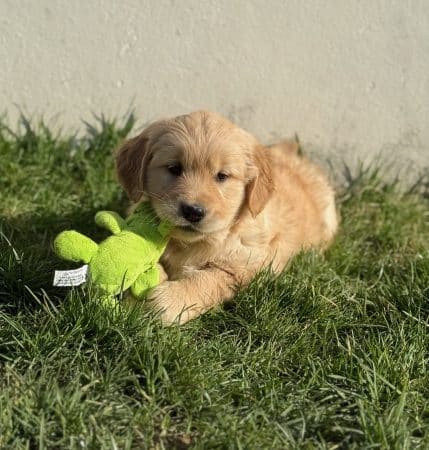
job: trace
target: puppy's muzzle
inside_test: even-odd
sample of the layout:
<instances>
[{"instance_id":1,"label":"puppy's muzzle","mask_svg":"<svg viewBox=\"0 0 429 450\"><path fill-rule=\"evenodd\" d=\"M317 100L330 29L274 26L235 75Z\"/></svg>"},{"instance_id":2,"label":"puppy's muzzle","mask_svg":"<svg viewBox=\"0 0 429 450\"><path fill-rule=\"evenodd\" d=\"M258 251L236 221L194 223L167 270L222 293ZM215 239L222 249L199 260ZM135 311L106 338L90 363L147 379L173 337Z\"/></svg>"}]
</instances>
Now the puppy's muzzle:
<instances>
[{"instance_id":1,"label":"puppy's muzzle","mask_svg":"<svg viewBox=\"0 0 429 450\"><path fill-rule=\"evenodd\" d=\"M192 204L182 203L180 205L180 215L186 219L189 222L194 224L199 222L203 219L206 214L206 212L205 208L200 205L196 204Z\"/></svg>"}]
</instances>

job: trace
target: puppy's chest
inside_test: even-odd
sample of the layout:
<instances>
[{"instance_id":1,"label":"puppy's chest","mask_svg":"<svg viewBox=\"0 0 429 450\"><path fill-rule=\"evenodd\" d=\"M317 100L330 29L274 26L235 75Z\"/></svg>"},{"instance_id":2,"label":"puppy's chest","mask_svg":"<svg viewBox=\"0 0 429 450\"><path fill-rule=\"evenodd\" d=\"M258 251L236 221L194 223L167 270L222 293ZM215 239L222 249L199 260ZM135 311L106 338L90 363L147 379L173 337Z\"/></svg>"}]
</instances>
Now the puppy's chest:
<instances>
[{"instance_id":1,"label":"puppy's chest","mask_svg":"<svg viewBox=\"0 0 429 450\"><path fill-rule=\"evenodd\" d=\"M161 262L168 274L170 278L177 278L190 269L197 269L201 268L216 255L212 248L212 247L204 243L198 243L186 244L174 241L170 241L161 258Z\"/></svg>"},{"instance_id":2,"label":"puppy's chest","mask_svg":"<svg viewBox=\"0 0 429 450\"><path fill-rule=\"evenodd\" d=\"M243 266L250 261L259 259L261 255L260 240L250 233L249 237L246 232L245 236L238 234L230 234L224 239L205 241L188 244L181 243L173 240L170 241L160 261L168 275L170 280L178 279L184 276L193 270L204 269L211 263L215 263L223 267L233 267L237 265Z\"/></svg>"}]
</instances>

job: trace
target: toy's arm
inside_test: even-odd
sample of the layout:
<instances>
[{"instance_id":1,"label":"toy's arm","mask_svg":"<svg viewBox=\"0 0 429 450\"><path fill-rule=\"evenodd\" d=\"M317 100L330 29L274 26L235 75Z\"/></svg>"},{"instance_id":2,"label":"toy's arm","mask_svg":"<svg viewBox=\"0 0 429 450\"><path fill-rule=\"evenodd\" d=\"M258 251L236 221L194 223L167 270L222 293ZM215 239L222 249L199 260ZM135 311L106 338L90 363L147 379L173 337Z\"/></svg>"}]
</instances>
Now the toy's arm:
<instances>
[{"instance_id":1,"label":"toy's arm","mask_svg":"<svg viewBox=\"0 0 429 450\"><path fill-rule=\"evenodd\" d=\"M124 219L120 215L115 212L109 211L101 211L96 214L95 219L95 223L99 226L105 228L113 234L117 234L126 227L126 223Z\"/></svg>"},{"instance_id":2,"label":"toy's arm","mask_svg":"<svg viewBox=\"0 0 429 450\"><path fill-rule=\"evenodd\" d=\"M57 255L66 260L78 262L82 261L85 263L89 263L93 255L97 250L98 246L94 241L79 232L72 230L62 232L54 239L54 249Z\"/></svg>"},{"instance_id":3,"label":"toy's arm","mask_svg":"<svg viewBox=\"0 0 429 450\"><path fill-rule=\"evenodd\" d=\"M150 289L158 285L160 280L160 272L158 266L154 265L139 276L136 280L131 287L131 293L135 298L140 300L146 297L147 294Z\"/></svg>"}]
</instances>

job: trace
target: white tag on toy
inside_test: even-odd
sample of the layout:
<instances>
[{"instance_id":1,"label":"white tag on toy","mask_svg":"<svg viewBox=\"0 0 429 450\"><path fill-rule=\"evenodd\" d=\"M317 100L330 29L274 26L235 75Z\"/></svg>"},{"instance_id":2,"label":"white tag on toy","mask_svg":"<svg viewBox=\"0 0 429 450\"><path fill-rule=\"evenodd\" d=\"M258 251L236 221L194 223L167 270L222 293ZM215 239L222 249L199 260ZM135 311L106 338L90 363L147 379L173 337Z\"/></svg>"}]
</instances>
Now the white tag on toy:
<instances>
[{"instance_id":1,"label":"white tag on toy","mask_svg":"<svg viewBox=\"0 0 429 450\"><path fill-rule=\"evenodd\" d=\"M75 286L79 286L87 281L88 273L88 265L86 265L74 270L56 270L54 274L53 286L64 287Z\"/></svg>"}]
</instances>

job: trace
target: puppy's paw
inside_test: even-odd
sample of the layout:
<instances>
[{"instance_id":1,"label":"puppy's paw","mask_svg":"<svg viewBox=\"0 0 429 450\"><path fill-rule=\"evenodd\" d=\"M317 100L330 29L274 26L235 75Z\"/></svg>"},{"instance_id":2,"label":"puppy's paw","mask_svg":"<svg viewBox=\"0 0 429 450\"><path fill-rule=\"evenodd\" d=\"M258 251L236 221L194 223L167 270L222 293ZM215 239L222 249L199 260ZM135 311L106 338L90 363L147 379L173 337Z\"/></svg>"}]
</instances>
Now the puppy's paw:
<instances>
[{"instance_id":1,"label":"puppy's paw","mask_svg":"<svg viewBox=\"0 0 429 450\"><path fill-rule=\"evenodd\" d=\"M174 323L182 324L188 321L196 315L196 310L186 304L186 297L187 293L183 284L179 281L165 281L151 290L148 296L148 306L155 311L158 312L161 320L164 325L170 325Z\"/></svg>"}]
</instances>

